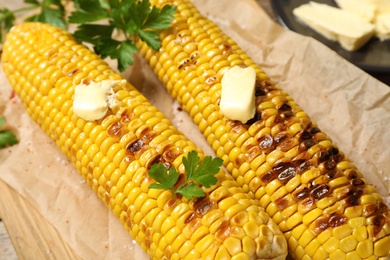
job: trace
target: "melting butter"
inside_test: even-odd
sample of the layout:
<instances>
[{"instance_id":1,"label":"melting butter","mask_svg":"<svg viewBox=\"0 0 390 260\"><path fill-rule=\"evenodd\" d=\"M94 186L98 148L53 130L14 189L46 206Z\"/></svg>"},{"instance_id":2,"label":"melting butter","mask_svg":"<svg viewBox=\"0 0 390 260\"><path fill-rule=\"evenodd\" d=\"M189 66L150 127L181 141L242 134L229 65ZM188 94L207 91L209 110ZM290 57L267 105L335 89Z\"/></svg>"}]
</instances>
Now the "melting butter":
<instances>
[{"instance_id":1,"label":"melting butter","mask_svg":"<svg viewBox=\"0 0 390 260\"><path fill-rule=\"evenodd\" d=\"M76 115L85 120L90 121L98 120L104 117L109 109L117 106L117 102L114 91L113 92L113 87L123 81L115 80L104 80L100 82L95 82L91 81L88 85L84 84L80 84L75 87L74 95L73 100L73 110Z\"/></svg>"},{"instance_id":2,"label":"melting butter","mask_svg":"<svg viewBox=\"0 0 390 260\"><path fill-rule=\"evenodd\" d=\"M242 68L238 66L234 66L225 72L222 78L221 84L222 84L220 107L221 112L228 118L232 120L238 120L244 123L251 119L255 116L256 109L255 104L255 88L256 74L255 70L251 67Z\"/></svg>"}]
</instances>

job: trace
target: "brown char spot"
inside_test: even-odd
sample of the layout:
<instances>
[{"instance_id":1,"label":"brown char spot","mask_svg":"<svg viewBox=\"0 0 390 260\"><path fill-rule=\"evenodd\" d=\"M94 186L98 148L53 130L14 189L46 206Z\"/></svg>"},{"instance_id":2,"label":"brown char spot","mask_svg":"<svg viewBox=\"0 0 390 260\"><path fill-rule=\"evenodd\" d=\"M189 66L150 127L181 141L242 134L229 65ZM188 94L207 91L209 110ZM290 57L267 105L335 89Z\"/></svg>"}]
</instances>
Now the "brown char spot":
<instances>
[{"instance_id":1,"label":"brown char spot","mask_svg":"<svg viewBox=\"0 0 390 260\"><path fill-rule=\"evenodd\" d=\"M382 214L388 211L389 209L387 205L383 202L382 201L378 203L377 214Z\"/></svg>"},{"instance_id":2,"label":"brown char spot","mask_svg":"<svg viewBox=\"0 0 390 260\"><path fill-rule=\"evenodd\" d=\"M300 143L298 150L302 152L302 151L306 151L307 150L311 147L315 145L317 142L314 140L304 140L304 141Z\"/></svg>"},{"instance_id":3,"label":"brown char spot","mask_svg":"<svg viewBox=\"0 0 390 260\"><path fill-rule=\"evenodd\" d=\"M240 133L244 127L242 123L239 121L234 120L230 120L230 124L232 127L231 131L233 134L238 133Z\"/></svg>"},{"instance_id":4,"label":"brown char spot","mask_svg":"<svg viewBox=\"0 0 390 260\"><path fill-rule=\"evenodd\" d=\"M151 248L150 247L152 243L150 231L148 228L145 233L145 244L147 248Z\"/></svg>"},{"instance_id":5,"label":"brown char spot","mask_svg":"<svg viewBox=\"0 0 390 260\"><path fill-rule=\"evenodd\" d=\"M286 183L296 175L296 172L295 167L288 167L283 170L283 171L278 174L278 178L281 182Z\"/></svg>"},{"instance_id":6,"label":"brown char spot","mask_svg":"<svg viewBox=\"0 0 390 260\"><path fill-rule=\"evenodd\" d=\"M236 157L235 161L235 165L238 167L242 165L246 160L245 155L241 154L240 155Z\"/></svg>"},{"instance_id":7,"label":"brown char spot","mask_svg":"<svg viewBox=\"0 0 390 260\"><path fill-rule=\"evenodd\" d=\"M129 112L130 111L125 110L121 115L120 118L120 122L123 124L129 123L131 121L132 117Z\"/></svg>"},{"instance_id":8,"label":"brown char spot","mask_svg":"<svg viewBox=\"0 0 390 260\"><path fill-rule=\"evenodd\" d=\"M150 169L152 165L162 163L163 159L162 161L162 156L159 154L155 154L157 155L154 155L147 161L146 166L147 169Z\"/></svg>"},{"instance_id":9,"label":"brown char spot","mask_svg":"<svg viewBox=\"0 0 390 260\"><path fill-rule=\"evenodd\" d=\"M254 146L248 149L246 154L245 154L249 162L250 161L251 161L256 157L261 154L260 148L258 146Z\"/></svg>"},{"instance_id":10,"label":"brown char spot","mask_svg":"<svg viewBox=\"0 0 390 260\"><path fill-rule=\"evenodd\" d=\"M349 187L350 190L348 191L347 196L348 196L345 200L346 205L349 206L354 206L359 205L359 200L361 196L362 196L364 192L363 189L362 189L358 187Z\"/></svg>"},{"instance_id":11,"label":"brown char spot","mask_svg":"<svg viewBox=\"0 0 390 260\"><path fill-rule=\"evenodd\" d=\"M301 190L294 193L294 195L297 200L301 200L306 198L309 197L310 193L310 190L306 187Z\"/></svg>"},{"instance_id":12,"label":"brown char spot","mask_svg":"<svg viewBox=\"0 0 390 260\"><path fill-rule=\"evenodd\" d=\"M330 227L336 227L340 226L345 223L346 223L348 219L347 218L346 216L339 214L334 214L330 216L328 222Z\"/></svg>"},{"instance_id":13,"label":"brown char spot","mask_svg":"<svg viewBox=\"0 0 390 260\"><path fill-rule=\"evenodd\" d=\"M180 152L179 148L178 148L174 146L170 147L163 152L163 157L164 161L168 162L172 162L179 156Z\"/></svg>"},{"instance_id":14,"label":"brown char spot","mask_svg":"<svg viewBox=\"0 0 390 260\"><path fill-rule=\"evenodd\" d=\"M262 137L258 139L259 146L261 150L267 150L272 148L274 143L274 141L271 135L270 135L267 134Z\"/></svg>"},{"instance_id":15,"label":"brown char spot","mask_svg":"<svg viewBox=\"0 0 390 260\"><path fill-rule=\"evenodd\" d=\"M305 209L309 209L313 207L315 203L315 200L313 198L309 197L305 199L300 202L300 206L304 208Z\"/></svg>"},{"instance_id":16,"label":"brown char spot","mask_svg":"<svg viewBox=\"0 0 390 260\"><path fill-rule=\"evenodd\" d=\"M220 44L219 47L220 51L221 49L224 56L225 55L227 56L233 53L232 47L230 45L223 43L225 44Z\"/></svg>"},{"instance_id":17,"label":"brown char spot","mask_svg":"<svg viewBox=\"0 0 390 260\"><path fill-rule=\"evenodd\" d=\"M195 213L192 213L188 216L187 217L184 222L186 224L190 223L192 220L196 218L196 217Z\"/></svg>"},{"instance_id":18,"label":"brown char spot","mask_svg":"<svg viewBox=\"0 0 390 260\"><path fill-rule=\"evenodd\" d=\"M282 151L286 152L295 147L296 143L294 139L288 139L284 141L279 144L278 146Z\"/></svg>"},{"instance_id":19,"label":"brown char spot","mask_svg":"<svg viewBox=\"0 0 390 260\"><path fill-rule=\"evenodd\" d=\"M281 112L284 111L291 111L291 109L292 109L290 105L286 103L283 103L279 108L278 110Z\"/></svg>"},{"instance_id":20,"label":"brown char spot","mask_svg":"<svg viewBox=\"0 0 390 260\"><path fill-rule=\"evenodd\" d=\"M324 231L330 227L334 228L342 225L348 221L346 220L348 220L346 216L336 213L326 217L321 217L317 219L314 223L314 226L313 230L315 234L315 235L319 235L320 233Z\"/></svg>"},{"instance_id":21,"label":"brown char spot","mask_svg":"<svg viewBox=\"0 0 390 260\"><path fill-rule=\"evenodd\" d=\"M317 200L323 198L329 194L330 190L329 186L325 184L319 184L312 188L311 192L310 193L313 198Z\"/></svg>"},{"instance_id":22,"label":"brown char spot","mask_svg":"<svg viewBox=\"0 0 390 260\"><path fill-rule=\"evenodd\" d=\"M274 142L278 144L285 140L289 137L288 133L284 132L280 132L276 134L273 138L273 140L276 141Z\"/></svg>"},{"instance_id":23,"label":"brown char spot","mask_svg":"<svg viewBox=\"0 0 390 260\"><path fill-rule=\"evenodd\" d=\"M272 181L275 177L273 176L272 172L268 171L270 172L267 172L260 177L261 181L265 184L267 184Z\"/></svg>"},{"instance_id":24,"label":"brown char spot","mask_svg":"<svg viewBox=\"0 0 390 260\"><path fill-rule=\"evenodd\" d=\"M360 186L365 185L365 184L364 180L363 180L359 178L355 178L357 179L353 179L350 181L353 186Z\"/></svg>"},{"instance_id":25,"label":"brown char spot","mask_svg":"<svg viewBox=\"0 0 390 260\"><path fill-rule=\"evenodd\" d=\"M194 202L194 208L197 215L198 216L200 217L206 214L215 208L215 202L210 200L208 197L200 197L202 198L197 198Z\"/></svg>"},{"instance_id":26,"label":"brown char spot","mask_svg":"<svg viewBox=\"0 0 390 260\"><path fill-rule=\"evenodd\" d=\"M141 134L142 138L142 139L145 143L149 143L157 134L156 132L147 128L145 128L142 132Z\"/></svg>"},{"instance_id":27,"label":"brown char spot","mask_svg":"<svg viewBox=\"0 0 390 260\"><path fill-rule=\"evenodd\" d=\"M215 235L216 237L219 241L223 241L230 236L231 230L228 220L227 222L226 220L222 222L220 226L217 230Z\"/></svg>"},{"instance_id":28,"label":"brown char spot","mask_svg":"<svg viewBox=\"0 0 390 260\"><path fill-rule=\"evenodd\" d=\"M289 200L285 198L278 198L275 202L279 210L281 211L285 209L289 206Z\"/></svg>"},{"instance_id":29,"label":"brown char spot","mask_svg":"<svg viewBox=\"0 0 390 260\"><path fill-rule=\"evenodd\" d=\"M124 132L122 130L122 124L119 120L118 122L112 123L108 128L107 132L109 136L116 137L122 137Z\"/></svg>"},{"instance_id":30,"label":"brown char spot","mask_svg":"<svg viewBox=\"0 0 390 260\"><path fill-rule=\"evenodd\" d=\"M178 200L177 197L173 197L169 199L167 203L167 207L170 209L172 209L178 204Z\"/></svg>"},{"instance_id":31,"label":"brown char spot","mask_svg":"<svg viewBox=\"0 0 390 260\"><path fill-rule=\"evenodd\" d=\"M130 153L135 153L141 151L144 145L144 141L141 139L137 139L133 141L128 144L126 148L126 151Z\"/></svg>"}]
</instances>

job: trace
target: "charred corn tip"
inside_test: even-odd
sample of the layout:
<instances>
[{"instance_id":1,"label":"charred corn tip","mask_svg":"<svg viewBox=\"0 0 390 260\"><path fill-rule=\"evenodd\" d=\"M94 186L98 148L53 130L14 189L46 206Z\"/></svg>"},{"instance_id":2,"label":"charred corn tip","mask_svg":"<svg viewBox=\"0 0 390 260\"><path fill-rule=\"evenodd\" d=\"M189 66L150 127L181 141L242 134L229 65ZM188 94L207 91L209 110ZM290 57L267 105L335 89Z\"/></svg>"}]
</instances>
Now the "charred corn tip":
<instances>
[{"instance_id":1,"label":"charred corn tip","mask_svg":"<svg viewBox=\"0 0 390 260\"><path fill-rule=\"evenodd\" d=\"M2 56L2 65L11 85L22 101L28 113L56 143L61 150L70 158L81 175L118 218L131 235L153 259L279 259L287 256L287 242L275 223L271 220L251 194L246 192L224 171L218 173L218 184L211 188L205 189L206 197L191 202L178 196L172 197L172 192L165 190L148 189L153 180L148 177L148 170L153 163L162 163L169 167L174 167L180 171L183 167L181 160L189 151L196 150L200 157L204 158L203 152L184 136L153 106L133 87L129 83L118 84L113 88L118 102L102 119L95 121L87 121L74 115L72 108L72 99L75 86L81 83L98 82L105 80L122 80L121 76L114 71L94 53L74 40L69 33L46 24L36 23L25 23L12 28L6 39Z\"/></svg>"},{"instance_id":2,"label":"charred corn tip","mask_svg":"<svg viewBox=\"0 0 390 260\"><path fill-rule=\"evenodd\" d=\"M177 6L177 12L171 29L161 32L162 46L158 52L153 51L146 44L139 42L139 49L169 91L189 114L220 158L224 159L224 166L234 177L238 183L251 191L284 233L288 241L290 254L297 259L390 259L390 211L373 186L369 185L362 175L329 138L315 124L290 96L272 82L266 74L225 34L215 24L199 13L189 0L155 1L151 4L158 6L168 3ZM256 90L256 103L257 113L254 119L245 124L225 118L218 107L221 93L221 79L225 71L236 65L253 68L257 71Z\"/></svg>"}]
</instances>

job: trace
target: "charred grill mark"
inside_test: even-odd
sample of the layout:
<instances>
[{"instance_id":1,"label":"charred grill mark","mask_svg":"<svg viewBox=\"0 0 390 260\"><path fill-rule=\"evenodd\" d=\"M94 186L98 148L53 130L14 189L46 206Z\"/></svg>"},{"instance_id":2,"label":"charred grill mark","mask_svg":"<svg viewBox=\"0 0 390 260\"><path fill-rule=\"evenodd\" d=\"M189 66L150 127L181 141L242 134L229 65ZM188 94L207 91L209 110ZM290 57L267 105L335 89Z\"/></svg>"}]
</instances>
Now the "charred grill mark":
<instances>
[{"instance_id":1,"label":"charred grill mark","mask_svg":"<svg viewBox=\"0 0 390 260\"><path fill-rule=\"evenodd\" d=\"M282 211L288 207L289 205L289 200L286 198L280 198L276 200L275 203L280 211Z\"/></svg>"},{"instance_id":2,"label":"charred grill mark","mask_svg":"<svg viewBox=\"0 0 390 260\"><path fill-rule=\"evenodd\" d=\"M216 207L215 202L210 200L208 197L200 197L202 198L197 198L194 202L194 208L195 212L198 217L202 217Z\"/></svg>"},{"instance_id":3,"label":"charred grill mark","mask_svg":"<svg viewBox=\"0 0 390 260\"><path fill-rule=\"evenodd\" d=\"M249 126L252 125L258 121L261 120L261 114L257 112L256 112L254 117L246 122L245 125Z\"/></svg>"},{"instance_id":4,"label":"charred grill mark","mask_svg":"<svg viewBox=\"0 0 390 260\"><path fill-rule=\"evenodd\" d=\"M313 224L312 230L314 231L315 235L318 235L323 231L329 228L330 227L334 228L342 225L348 221L348 218L342 214L334 213L329 216L325 217L325 216L318 218Z\"/></svg>"},{"instance_id":5,"label":"charred grill mark","mask_svg":"<svg viewBox=\"0 0 390 260\"><path fill-rule=\"evenodd\" d=\"M315 185L317 186L313 187L310 193L310 194L314 199L318 200L325 197L329 194L330 190L330 187L328 185L324 184L319 184L321 185Z\"/></svg>"},{"instance_id":6,"label":"charred grill mark","mask_svg":"<svg viewBox=\"0 0 390 260\"><path fill-rule=\"evenodd\" d=\"M294 193L295 198L298 200L302 200L308 197L309 197L310 193L310 190L306 187Z\"/></svg>"},{"instance_id":7,"label":"charred grill mark","mask_svg":"<svg viewBox=\"0 0 390 260\"><path fill-rule=\"evenodd\" d=\"M144 142L142 139L137 139L131 142L127 145L126 150L128 153L132 153L133 154L138 152L141 151L145 143Z\"/></svg>"}]
</instances>

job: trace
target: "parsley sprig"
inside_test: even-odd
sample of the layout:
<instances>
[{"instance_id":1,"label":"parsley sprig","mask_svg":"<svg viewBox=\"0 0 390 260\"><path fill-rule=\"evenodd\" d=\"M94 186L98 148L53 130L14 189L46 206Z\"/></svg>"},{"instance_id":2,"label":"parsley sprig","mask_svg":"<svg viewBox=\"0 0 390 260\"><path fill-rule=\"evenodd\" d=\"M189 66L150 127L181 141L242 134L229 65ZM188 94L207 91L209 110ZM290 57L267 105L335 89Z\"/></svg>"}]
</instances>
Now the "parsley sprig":
<instances>
[{"instance_id":1,"label":"parsley sprig","mask_svg":"<svg viewBox=\"0 0 390 260\"><path fill-rule=\"evenodd\" d=\"M217 179L214 175L218 173L223 162L219 157L213 158L210 156L206 156L201 163L197 151L192 151L188 153L188 158L183 156L182 161L184 165L186 174L185 173L186 179L176 187L175 187L180 175L175 168L171 167L168 171L162 164L153 164L149 171L148 175L159 183L150 184L149 188L154 189L164 189L171 190L175 196L175 194L181 194L186 198L191 200L197 197L204 197L206 193L199 187L202 186L208 188L217 183Z\"/></svg>"},{"instance_id":2,"label":"parsley sprig","mask_svg":"<svg viewBox=\"0 0 390 260\"><path fill-rule=\"evenodd\" d=\"M118 61L118 70L123 71L134 62L134 58L133 54L137 52L135 41L139 38L154 50L158 50L161 45L158 34L159 30L170 28L170 23L176 10L175 6L166 5L161 9L151 5L149 0L110 0L106 1L100 0L74 0L77 11L70 13L69 22L79 24L74 34L75 37L82 41L90 43L94 46L94 51L104 58L109 57ZM108 23L101 24L96 21L106 20Z\"/></svg>"},{"instance_id":3,"label":"parsley sprig","mask_svg":"<svg viewBox=\"0 0 390 260\"><path fill-rule=\"evenodd\" d=\"M17 137L15 135L12 131L8 130L1 130L6 122L5 117L0 117L0 148L4 148L18 143Z\"/></svg>"}]
</instances>

